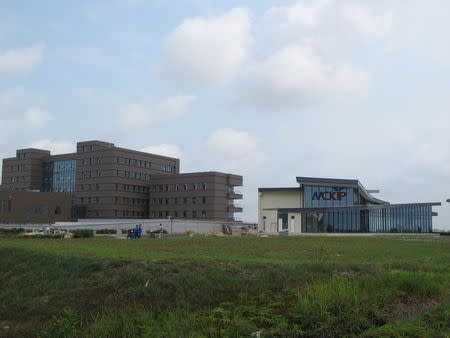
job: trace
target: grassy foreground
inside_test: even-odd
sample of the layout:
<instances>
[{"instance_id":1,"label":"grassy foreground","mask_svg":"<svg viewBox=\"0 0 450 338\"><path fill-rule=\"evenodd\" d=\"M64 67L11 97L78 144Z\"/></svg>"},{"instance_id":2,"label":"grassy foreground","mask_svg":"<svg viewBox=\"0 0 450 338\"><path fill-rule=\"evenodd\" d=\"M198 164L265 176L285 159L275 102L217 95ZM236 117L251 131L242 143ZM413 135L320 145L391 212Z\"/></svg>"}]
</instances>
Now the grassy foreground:
<instances>
[{"instance_id":1,"label":"grassy foreground","mask_svg":"<svg viewBox=\"0 0 450 338\"><path fill-rule=\"evenodd\" d=\"M97 337L228 337L249 336L257 331L262 336L296 337L301 336L443 336L450 336L450 239L425 236L412 237L325 237L239 238L194 238L123 240L95 238L65 240L0 238L0 335L56 337L84 336Z\"/></svg>"}]
</instances>

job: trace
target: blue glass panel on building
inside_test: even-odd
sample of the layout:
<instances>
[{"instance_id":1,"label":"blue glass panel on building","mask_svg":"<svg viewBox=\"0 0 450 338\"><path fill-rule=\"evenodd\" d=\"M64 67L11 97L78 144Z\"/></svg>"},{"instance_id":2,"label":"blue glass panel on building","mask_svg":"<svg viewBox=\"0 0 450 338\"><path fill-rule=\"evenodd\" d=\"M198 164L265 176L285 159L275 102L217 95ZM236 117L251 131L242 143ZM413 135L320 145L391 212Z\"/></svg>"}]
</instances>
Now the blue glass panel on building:
<instances>
[{"instance_id":1,"label":"blue glass panel on building","mask_svg":"<svg viewBox=\"0 0 450 338\"><path fill-rule=\"evenodd\" d=\"M354 204L354 197L353 188L330 187L314 186L304 186L304 194L305 198L304 205L305 207L336 206L348 206Z\"/></svg>"},{"instance_id":2,"label":"blue glass panel on building","mask_svg":"<svg viewBox=\"0 0 450 338\"><path fill-rule=\"evenodd\" d=\"M43 169L43 191L52 192L75 192L76 170L76 160L66 160L64 161L57 161L53 162L45 163Z\"/></svg>"}]
</instances>

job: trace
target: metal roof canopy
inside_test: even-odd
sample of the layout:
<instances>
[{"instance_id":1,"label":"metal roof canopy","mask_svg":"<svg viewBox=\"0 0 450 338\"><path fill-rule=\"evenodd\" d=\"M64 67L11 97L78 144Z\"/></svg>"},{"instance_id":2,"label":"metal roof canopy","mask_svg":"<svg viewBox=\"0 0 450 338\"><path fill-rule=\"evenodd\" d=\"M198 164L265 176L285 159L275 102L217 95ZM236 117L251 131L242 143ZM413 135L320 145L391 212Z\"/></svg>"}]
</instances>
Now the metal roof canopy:
<instances>
[{"instance_id":1,"label":"metal roof canopy","mask_svg":"<svg viewBox=\"0 0 450 338\"><path fill-rule=\"evenodd\" d=\"M432 202L428 203L419 203L397 204L371 205L364 205L346 206L324 207L295 208L268 208L262 210L277 210L280 212L293 212L297 213L318 212L325 212L347 210L371 210L389 208L403 207L412 206L439 206L442 204L439 202Z\"/></svg>"}]
</instances>

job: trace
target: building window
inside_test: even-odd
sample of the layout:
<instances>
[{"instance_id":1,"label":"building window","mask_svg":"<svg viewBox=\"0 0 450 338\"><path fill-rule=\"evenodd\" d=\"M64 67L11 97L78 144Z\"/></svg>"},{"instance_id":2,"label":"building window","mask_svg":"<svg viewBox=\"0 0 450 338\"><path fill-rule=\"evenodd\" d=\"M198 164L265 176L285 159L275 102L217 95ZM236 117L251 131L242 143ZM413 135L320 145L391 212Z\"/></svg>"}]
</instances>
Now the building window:
<instances>
[{"instance_id":1,"label":"building window","mask_svg":"<svg viewBox=\"0 0 450 338\"><path fill-rule=\"evenodd\" d=\"M204 210L202 210L202 217L206 217L206 211Z\"/></svg>"},{"instance_id":2,"label":"building window","mask_svg":"<svg viewBox=\"0 0 450 338\"><path fill-rule=\"evenodd\" d=\"M197 217L197 211L192 211L192 217L195 218Z\"/></svg>"},{"instance_id":3,"label":"building window","mask_svg":"<svg viewBox=\"0 0 450 338\"><path fill-rule=\"evenodd\" d=\"M95 197L95 200L98 205L99 202L99 197Z\"/></svg>"},{"instance_id":4,"label":"building window","mask_svg":"<svg viewBox=\"0 0 450 338\"><path fill-rule=\"evenodd\" d=\"M97 157L97 164L101 164L102 160L102 158L101 157Z\"/></svg>"},{"instance_id":5,"label":"building window","mask_svg":"<svg viewBox=\"0 0 450 338\"><path fill-rule=\"evenodd\" d=\"M206 202L206 197L202 197L202 203L205 204Z\"/></svg>"},{"instance_id":6,"label":"building window","mask_svg":"<svg viewBox=\"0 0 450 338\"><path fill-rule=\"evenodd\" d=\"M161 198L159 198L159 204L162 205L163 201L163 199Z\"/></svg>"},{"instance_id":7,"label":"building window","mask_svg":"<svg viewBox=\"0 0 450 338\"><path fill-rule=\"evenodd\" d=\"M178 217L178 212L176 211L174 211L174 217Z\"/></svg>"},{"instance_id":8,"label":"building window","mask_svg":"<svg viewBox=\"0 0 450 338\"><path fill-rule=\"evenodd\" d=\"M192 197L192 203L195 204L197 203L197 198L196 197Z\"/></svg>"},{"instance_id":9,"label":"building window","mask_svg":"<svg viewBox=\"0 0 450 338\"><path fill-rule=\"evenodd\" d=\"M61 214L61 207L60 206L56 206L55 210L55 214Z\"/></svg>"},{"instance_id":10,"label":"building window","mask_svg":"<svg viewBox=\"0 0 450 338\"><path fill-rule=\"evenodd\" d=\"M188 184L184 184L184 190L187 191L188 191Z\"/></svg>"},{"instance_id":11,"label":"building window","mask_svg":"<svg viewBox=\"0 0 450 338\"><path fill-rule=\"evenodd\" d=\"M26 208L26 213L28 214L32 214L33 210L33 207L31 205L27 205Z\"/></svg>"},{"instance_id":12,"label":"building window","mask_svg":"<svg viewBox=\"0 0 450 338\"><path fill-rule=\"evenodd\" d=\"M186 215L188 214L187 211L183 211L183 217L185 218L189 217Z\"/></svg>"},{"instance_id":13,"label":"building window","mask_svg":"<svg viewBox=\"0 0 450 338\"><path fill-rule=\"evenodd\" d=\"M165 200L166 204L169 204L169 198L166 198Z\"/></svg>"},{"instance_id":14,"label":"building window","mask_svg":"<svg viewBox=\"0 0 450 338\"><path fill-rule=\"evenodd\" d=\"M96 184L96 190L99 190L99 184Z\"/></svg>"},{"instance_id":15,"label":"building window","mask_svg":"<svg viewBox=\"0 0 450 338\"><path fill-rule=\"evenodd\" d=\"M88 189L90 192L91 188L91 184L88 184Z\"/></svg>"},{"instance_id":16,"label":"building window","mask_svg":"<svg viewBox=\"0 0 450 338\"><path fill-rule=\"evenodd\" d=\"M194 190L198 190L198 184L193 184L193 188Z\"/></svg>"},{"instance_id":17,"label":"building window","mask_svg":"<svg viewBox=\"0 0 450 338\"><path fill-rule=\"evenodd\" d=\"M179 189L179 188L178 184L175 184L174 187L174 191L178 191Z\"/></svg>"},{"instance_id":18,"label":"building window","mask_svg":"<svg viewBox=\"0 0 450 338\"><path fill-rule=\"evenodd\" d=\"M159 217L162 217L163 213L162 215L162 211L159 212Z\"/></svg>"},{"instance_id":19,"label":"building window","mask_svg":"<svg viewBox=\"0 0 450 338\"><path fill-rule=\"evenodd\" d=\"M183 204L187 204L187 197L183 197Z\"/></svg>"},{"instance_id":20,"label":"building window","mask_svg":"<svg viewBox=\"0 0 450 338\"><path fill-rule=\"evenodd\" d=\"M169 215L169 211L166 211L165 213L166 217L169 217L170 213Z\"/></svg>"},{"instance_id":21,"label":"building window","mask_svg":"<svg viewBox=\"0 0 450 338\"><path fill-rule=\"evenodd\" d=\"M165 187L167 192L170 191L170 185L168 184L167 183L166 187Z\"/></svg>"},{"instance_id":22,"label":"building window","mask_svg":"<svg viewBox=\"0 0 450 338\"><path fill-rule=\"evenodd\" d=\"M178 204L178 199L176 196L174 199L174 204Z\"/></svg>"},{"instance_id":23,"label":"building window","mask_svg":"<svg viewBox=\"0 0 450 338\"><path fill-rule=\"evenodd\" d=\"M90 151L93 151L94 150L94 146L92 145L90 145Z\"/></svg>"},{"instance_id":24,"label":"building window","mask_svg":"<svg viewBox=\"0 0 450 338\"><path fill-rule=\"evenodd\" d=\"M207 183L203 182L205 183L202 183L203 187L203 190L207 190Z\"/></svg>"},{"instance_id":25,"label":"building window","mask_svg":"<svg viewBox=\"0 0 450 338\"><path fill-rule=\"evenodd\" d=\"M87 151L87 146L83 146L82 151L85 152Z\"/></svg>"},{"instance_id":26,"label":"building window","mask_svg":"<svg viewBox=\"0 0 450 338\"><path fill-rule=\"evenodd\" d=\"M85 198L81 197L81 203L84 203L84 199Z\"/></svg>"}]
</instances>

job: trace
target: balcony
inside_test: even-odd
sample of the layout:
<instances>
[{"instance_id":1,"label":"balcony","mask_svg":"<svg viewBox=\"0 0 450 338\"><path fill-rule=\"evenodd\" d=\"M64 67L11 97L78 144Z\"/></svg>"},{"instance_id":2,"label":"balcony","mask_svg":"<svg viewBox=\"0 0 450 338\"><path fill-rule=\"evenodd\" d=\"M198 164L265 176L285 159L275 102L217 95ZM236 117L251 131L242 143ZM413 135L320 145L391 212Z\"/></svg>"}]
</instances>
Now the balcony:
<instances>
[{"instance_id":1,"label":"balcony","mask_svg":"<svg viewBox=\"0 0 450 338\"><path fill-rule=\"evenodd\" d=\"M243 198L243 194L239 192L234 191L232 192L228 192L227 194L227 198L230 199L241 199Z\"/></svg>"},{"instance_id":2,"label":"balcony","mask_svg":"<svg viewBox=\"0 0 450 338\"><path fill-rule=\"evenodd\" d=\"M242 212L243 210L242 206L238 205L228 205L227 210L229 212Z\"/></svg>"}]
</instances>

